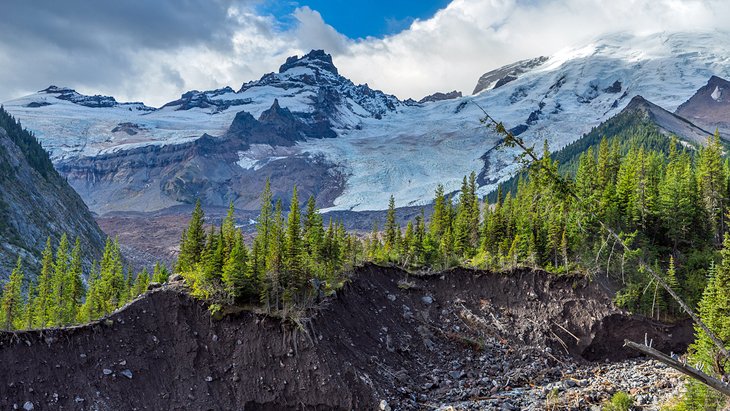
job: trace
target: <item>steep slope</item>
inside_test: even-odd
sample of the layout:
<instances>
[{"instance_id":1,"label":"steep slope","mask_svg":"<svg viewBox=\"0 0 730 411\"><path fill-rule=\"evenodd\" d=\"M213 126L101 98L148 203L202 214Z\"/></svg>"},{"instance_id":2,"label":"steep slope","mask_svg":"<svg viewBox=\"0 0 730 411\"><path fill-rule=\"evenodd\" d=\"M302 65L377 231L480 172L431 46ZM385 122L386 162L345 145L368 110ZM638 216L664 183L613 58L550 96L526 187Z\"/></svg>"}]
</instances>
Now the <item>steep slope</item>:
<instances>
[{"instance_id":1,"label":"steep slope","mask_svg":"<svg viewBox=\"0 0 730 411\"><path fill-rule=\"evenodd\" d=\"M529 62L521 62L485 75L481 92L476 95L421 104L399 99L363 85L357 86L340 74L327 54L320 51L289 59L278 71L243 85L237 92L231 87L205 92L192 91L154 112L121 107L86 107L44 92L9 102L6 106L37 133L63 170L135 149L186 144L204 135L236 137L253 144L231 147L224 167L227 171L219 175L195 172L197 159L191 159L185 173L179 175L161 171L153 154L134 160L135 170L151 175L164 174L185 187L179 191L197 193L197 181L210 181L217 189L200 194L214 205L231 200L247 203L225 189L239 183L240 191L251 191L261 182L260 172L268 165L283 165L274 175L292 174L286 162L305 160L325 165L307 169L329 176L321 185L302 180L313 192L328 191L320 205L331 210L361 211L385 208L392 193L399 207L422 205L430 201L437 183L444 183L446 191L458 191L462 176L472 171L482 172L481 193L486 193L516 170L513 150L494 150L501 138L482 128L480 106L530 143L540 145L547 139L553 151L565 146L624 109L634 96L640 95L669 111L674 111L713 76L730 76L730 34L725 32L682 32L645 35L615 34ZM98 180L104 186L113 176L133 175L127 166L115 163L98 165L109 172L94 179L82 172L68 171L69 180L97 213L122 210L149 211L186 201L189 196L170 196L158 180L135 179L128 184L145 190L126 193L160 200L116 206L117 199L88 198ZM275 126L266 126L262 114L273 109ZM290 176L281 182L300 182ZM113 184L126 184L118 178Z\"/></svg>"},{"instance_id":2,"label":"steep slope","mask_svg":"<svg viewBox=\"0 0 730 411\"><path fill-rule=\"evenodd\" d=\"M688 100L679 106L676 111L677 115L684 117L705 129L711 132L718 130L722 138L726 140L730 140L730 82L716 76L712 76L706 85L701 88Z\"/></svg>"},{"instance_id":3,"label":"steep slope","mask_svg":"<svg viewBox=\"0 0 730 411\"><path fill-rule=\"evenodd\" d=\"M77 237L81 240L87 258L99 258L105 237L97 225L83 201L54 169L46 153L30 134L23 130L4 110L0 109L0 279L6 279L19 256L23 258L27 275L35 273L39 265L38 259L49 235L56 245L64 233L69 235L71 242Z\"/></svg>"},{"instance_id":4,"label":"steep slope","mask_svg":"<svg viewBox=\"0 0 730 411\"><path fill-rule=\"evenodd\" d=\"M686 347L692 327L666 325L631 316L612 308L609 297L596 286L527 270L505 275L457 270L423 278L415 277L399 270L370 266L359 269L347 287L322 305L302 329L282 323L277 319L244 311L213 320L204 305L181 292L180 282L152 291L106 319L93 324L61 330L0 333L0 358L7 371L0 374L0 408L9 409L30 402L37 408L130 409L362 410L377 409L382 399L398 410L433 408L458 401L503 398L528 408L527 399L515 395L532 385L542 387L561 380L564 369L578 369L582 364L566 354L560 340L572 355L598 359L615 359L633 355L621 347L623 338L652 338L657 349L680 351ZM413 285L408 290L398 286L404 280ZM599 403L605 393L590 400Z\"/></svg>"}]
</instances>

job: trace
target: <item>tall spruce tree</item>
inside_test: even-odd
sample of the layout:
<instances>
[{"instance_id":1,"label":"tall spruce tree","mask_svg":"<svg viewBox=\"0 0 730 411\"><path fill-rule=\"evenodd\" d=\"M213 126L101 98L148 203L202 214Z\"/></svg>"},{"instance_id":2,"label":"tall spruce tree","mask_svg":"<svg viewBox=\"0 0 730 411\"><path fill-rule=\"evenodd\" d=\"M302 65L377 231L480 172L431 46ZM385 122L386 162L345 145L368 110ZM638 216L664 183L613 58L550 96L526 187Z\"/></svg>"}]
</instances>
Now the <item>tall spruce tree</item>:
<instances>
[{"instance_id":1,"label":"tall spruce tree","mask_svg":"<svg viewBox=\"0 0 730 411\"><path fill-rule=\"evenodd\" d=\"M12 272L9 279L4 286L2 296L0 300L0 318L2 329L7 330L11 330L18 329L23 327L23 313L24 309L22 291L22 287L24 275L22 269L22 263L19 256L15 269Z\"/></svg>"},{"instance_id":2,"label":"tall spruce tree","mask_svg":"<svg viewBox=\"0 0 730 411\"><path fill-rule=\"evenodd\" d=\"M52 286L53 292L49 309L49 320L51 325L63 325L64 315L63 308L69 305L71 286L69 282L69 268L70 264L69 255L69 243L66 234L63 234L60 241L59 246L56 252L56 258L54 266L54 272L52 278Z\"/></svg>"},{"instance_id":3,"label":"tall spruce tree","mask_svg":"<svg viewBox=\"0 0 730 411\"><path fill-rule=\"evenodd\" d=\"M197 263L201 262L206 243L205 244L206 237L204 229L204 213L201 206L200 200L197 200L190 222L186 231L184 232L176 269L177 272L188 272L195 269Z\"/></svg>"},{"instance_id":4,"label":"tall spruce tree","mask_svg":"<svg viewBox=\"0 0 730 411\"><path fill-rule=\"evenodd\" d=\"M52 281L53 277L53 250L50 237L48 237L45 248L42 254L41 272L38 278L38 291L33 303L35 307L33 324L34 328L43 328L47 326L49 322L49 310L52 303L52 299L53 285Z\"/></svg>"},{"instance_id":5,"label":"tall spruce tree","mask_svg":"<svg viewBox=\"0 0 730 411\"><path fill-rule=\"evenodd\" d=\"M396 248L398 234L397 233L400 229L397 224L396 219L395 201L393 195L391 195L389 200L388 209L386 216L386 221L384 229L385 231L384 236L385 234L384 242L385 252L388 254L395 252Z\"/></svg>"}]
</instances>

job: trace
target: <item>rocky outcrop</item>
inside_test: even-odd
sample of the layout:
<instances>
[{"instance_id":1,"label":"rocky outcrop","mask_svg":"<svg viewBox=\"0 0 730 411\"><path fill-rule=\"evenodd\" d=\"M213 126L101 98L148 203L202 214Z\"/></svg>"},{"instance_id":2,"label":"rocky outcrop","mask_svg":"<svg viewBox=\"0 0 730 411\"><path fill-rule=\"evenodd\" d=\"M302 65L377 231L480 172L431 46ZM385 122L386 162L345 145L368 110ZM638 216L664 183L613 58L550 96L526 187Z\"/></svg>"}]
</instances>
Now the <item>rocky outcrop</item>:
<instances>
[{"instance_id":1,"label":"rocky outcrop","mask_svg":"<svg viewBox=\"0 0 730 411\"><path fill-rule=\"evenodd\" d=\"M675 113L676 114L685 118L702 128L710 132L719 131L721 137L726 140L730 141L730 82L717 76L712 76L706 85L701 88L689 99L678 107Z\"/></svg>"},{"instance_id":2,"label":"rocky outcrop","mask_svg":"<svg viewBox=\"0 0 730 411\"><path fill-rule=\"evenodd\" d=\"M523 74L541 65L547 61L548 57L543 56L535 58L519 61L515 63L501 67L483 74L478 81L472 94L477 94L484 90L495 89L499 88L517 79Z\"/></svg>"},{"instance_id":3,"label":"rocky outcrop","mask_svg":"<svg viewBox=\"0 0 730 411\"><path fill-rule=\"evenodd\" d=\"M338 135L332 130L328 119L324 116L319 116L315 113L307 117L307 121L302 120L300 116L295 116L289 109L281 107L276 98L271 107L262 113L257 121L252 115L244 111L237 114L228 131L227 136L235 137L248 144L266 144L274 146L292 146L295 142L305 140L309 138L333 138Z\"/></svg>"},{"instance_id":4,"label":"rocky outcrop","mask_svg":"<svg viewBox=\"0 0 730 411\"><path fill-rule=\"evenodd\" d=\"M73 89L51 85L38 93L42 93L54 95L57 99L69 101L78 105L93 108L108 108L122 106L144 111L153 111L155 108L148 107L143 104L138 102L126 103L118 103L115 98L110 96L96 95L91 96L80 94ZM39 107L51 104L46 102L35 103L34 107Z\"/></svg>"},{"instance_id":5,"label":"rocky outcrop","mask_svg":"<svg viewBox=\"0 0 730 411\"><path fill-rule=\"evenodd\" d=\"M80 239L87 259L86 263L88 267L92 259L99 259L103 248L105 236L95 222L88 208L77 194L61 176L54 170L46 153L40 147L33 137L9 121L6 113L0 110L0 125L5 124L8 129L0 128L0 280L8 276L18 257L22 257L26 273L31 278L39 269L39 259L48 237L57 245L62 234L67 234L72 242L76 237Z\"/></svg>"},{"instance_id":6,"label":"rocky outcrop","mask_svg":"<svg viewBox=\"0 0 730 411\"><path fill-rule=\"evenodd\" d=\"M421 104L431 102L441 101L454 99L462 97L462 92L456 90L446 93L438 92L425 97L417 102Z\"/></svg>"},{"instance_id":7,"label":"rocky outcrop","mask_svg":"<svg viewBox=\"0 0 730 411\"><path fill-rule=\"evenodd\" d=\"M202 92L197 90L189 91L183 94L180 99L167 103L162 107L172 107L178 110L189 110L195 108L206 109L213 108L217 111L222 111L234 106L243 106L252 102L251 98L217 99L214 98L218 96L229 93L234 93L234 90L229 87Z\"/></svg>"},{"instance_id":8,"label":"rocky outcrop","mask_svg":"<svg viewBox=\"0 0 730 411\"><path fill-rule=\"evenodd\" d=\"M239 209L255 209L259 207L258 199L267 178L271 180L272 190L277 198L282 198L287 206L292 187L295 183L303 200L312 194L322 207L329 205L344 190L344 176L337 166L320 157L287 152L285 148L271 148L273 153L261 156L255 166L240 164L241 156L255 144L273 142L290 145L299 138L303 138L285 109L273 107L273 112L261 121L255 119L247 113L239 113L230 133L220 137L207 135L188 143L164 146L147 146L90 157L83 157L57 163L56 167L82 196L92 210L100 214L115 211L151 212L183 204L190 204L199 199L207 206L227 206L230 201Z\"/></svg>"}]
</instances>

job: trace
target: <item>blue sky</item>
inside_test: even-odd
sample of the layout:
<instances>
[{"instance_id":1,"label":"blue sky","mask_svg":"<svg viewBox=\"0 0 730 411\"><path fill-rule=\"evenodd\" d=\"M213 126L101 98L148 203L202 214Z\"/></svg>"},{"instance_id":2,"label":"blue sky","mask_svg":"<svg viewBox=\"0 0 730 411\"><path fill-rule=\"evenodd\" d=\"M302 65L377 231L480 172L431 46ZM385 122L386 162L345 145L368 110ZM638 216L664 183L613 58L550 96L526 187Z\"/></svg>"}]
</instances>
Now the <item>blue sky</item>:
<instances>
[{"instance_id":1,"label":"blue sky","mask_svg":"<svg viewBox=\"0 0 730 411\"><path fill-rule=\"evenodd\" d=\"M337 0L308 0L296 1L274 0L264 2L261 7L261 11L273 14L285 25L293 24L291 13L295 8L306 6L320 13L325 22L333 27L339 32L352 39L365 38L369 36L378 37L395 34L409 27L412 22L416 19L424 20L430 18L440 9L445 8L451 0L373 0L359 1Z\"/></svg>"}]
</instances>

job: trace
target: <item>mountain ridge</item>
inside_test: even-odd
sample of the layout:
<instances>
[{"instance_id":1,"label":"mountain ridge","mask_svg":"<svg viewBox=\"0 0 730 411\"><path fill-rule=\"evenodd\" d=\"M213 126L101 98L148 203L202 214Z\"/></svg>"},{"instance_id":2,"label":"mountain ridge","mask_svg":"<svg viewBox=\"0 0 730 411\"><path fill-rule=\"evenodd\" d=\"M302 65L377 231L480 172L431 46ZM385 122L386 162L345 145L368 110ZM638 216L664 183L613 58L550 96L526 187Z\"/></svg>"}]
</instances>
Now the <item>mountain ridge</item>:
<instances>
[{"instance_id":1,"label":"mountain ridge","mask_svg":"<svg viewBox=\"0 0 730 411\"><path fill-rule=\"evenodd\" d=\"M325 51L292 58L282 64L281 73L268 73L255 81L244 83L239 94L230 88L189 94L186 101L141 114L115 108L89 108L41 96L29 96L7 104L38 136L53 154L55 164L87 163L93 159L155 145L184 145L203 136L232 137L231 129L238 114L246 111L238 119L251 126L277 101L280 108L288 110L300 123L295 127L311 132L295 134L286 131L284 114L276 131L240 137L254 143L226 154L226 168L236 175L256 172L268 166L305 159L309 165L317 158L319 174L340 176L326 181L338 189L288 177L286 181L339 194L318 205L327 210L382 210L393 193L398 208L428 204L438 183L443 183L447 192L458 191L463 175L476 171L485 176L479 190L483 196L517 169L512 150L494 150L501 139L491 131L484 130L479 120L483 114L470 101L477 103L532 145L548 140L552 149L562 148L621 111L637 94L672 113L714 75L730 78L730 67L722 56L730 53L730 33L721 32L676 32L642 36L625 34L609 35L582 46L559 51L499 87L481 91L477 95L420 104L371 90L367 85L357 86L339 74ZM193 163L205 160L191 159L188 171L179 177L188 198L204 186L215 186L212 205L237 199L215 175L195 175ZM94 181L107 182L107 178L86 180L69 179L75 187L90 185L86 192L92 193ZM150 204L180 204L162 191L154 195L165 201ZM93 210L100 213L116 211L112 201ZM150 177L156 174L154 158L147 156ZM156 178L146 182L135 178L132 185L158 184ZM53 103L30 109L29 102ZM119 178L128 172L121 168L113 172ZM197 107L195 101L210 101L206 107ZM108 164L96 168L109 169L123 166ZM197 184L212 178L218 182Z\"/></svg>"}]
</instances>

